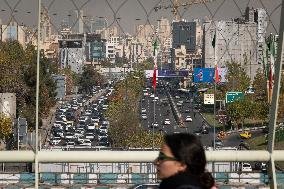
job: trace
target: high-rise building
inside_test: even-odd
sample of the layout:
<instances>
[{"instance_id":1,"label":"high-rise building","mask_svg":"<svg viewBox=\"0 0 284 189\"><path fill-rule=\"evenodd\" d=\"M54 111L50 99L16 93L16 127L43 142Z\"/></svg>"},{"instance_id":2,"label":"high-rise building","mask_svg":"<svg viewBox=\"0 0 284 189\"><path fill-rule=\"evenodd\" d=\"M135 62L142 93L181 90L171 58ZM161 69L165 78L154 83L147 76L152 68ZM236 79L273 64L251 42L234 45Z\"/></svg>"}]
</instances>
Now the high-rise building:
<instances>
[{"instance_id":1,"label":"high-rise building","mask_svg":"<svg viewBox=\"0 0 284 189\"><path fill-rule=\"evenodd\" d=\"M87 62L98 63L102 60L106 58L106 40L101 38L101 35L99 34L87 34L86 37L86 46L85 44L86 60Z\"/></svg>"},{"instance_id":2,"label":"high-rise building","mask_svg":"<svg viewBox=\"0 0 284 189\"><path fill-rule=\"evenodd\" d=\"M16 23L18 22L10 22L9 25L1 25L1 29L0 34L1 32L1 41L16 40L24 47L25 47L25 35L24 26L21 26Z\"/></svg>"},{"instance_id":3,"label":"high-rise building","mask_svg":"<svg viewBox=\"0 0 284 189\"><path fill-rule=\"evenodd\" d=\"M194 22L189 22L182 20L184 21L174 22L172 23L173 27L172 34L173 41L172 39L172 48L176 49L181 47L181 45L184 45L186 50L190 52L195 52L196 48L196 23Z\"/></svg>"},{"instance_id":4,"label":"high-rise building","mask_svg":"<svg viewBox=\"0 0 284 189\"><path fill-rule=\"evenodd\" d=\"M171 37L171 27L168 19L162 17L159 21L158 19L158 26L157 30L158 30L157 34L159 38L159 40L160 38L162 42L163 40L161 39L165 39L166 41L166 39Z\"/></svg>"},{"instance_id":5,"label":"high-rise building","mask_svg":"<svg viewBox=\"0 0 284 189\"><path fill-rule=\"evenodd\" d=\"M40 42L43 43L47 41L50 41L52 33L51 32L51 20L48 14L48 10L47 9L43 7L41 16L40 19L41 17L40 24Z\"/></svg>"},{"instance_id":6,"label":"high-rise building","mask_svg":"<svg viewBox=\"0 0 284 189\"><path fill-rule=\"evenodd\" d=\"M85 52L85 48L83 42L83 36L81 37L76 36L72 37L72 35L69 35L70 39L62 39L58 41L59 45L59 49L60 65L61 68L69 68L76 73L82 73L82 68L86 58Z\"/></svg>"},{"instance_id":7,"label":"high-rise building","mask_svg":"<svg viewBox=\"0 0 284 189\"><path fill-rule=\"evenodd\" d=\"M136 28L136 33L137 39L140 41L138 42L146 43L146 41L150 38L152 38L155 31L155 27L152 25L147 24L143 25L138 25Z\"/></svg>"},{"instance_id":8,"label":"high-rise building","mask_svg":"<svg viewBox=\"0 0 284 189\"><path fill-rule=\"evenodd\" d=\"M204 23L204 39L203 56L203 60L205 64L205 67L214 67L215 63L217 63L219 67L225 67L227 62L235 62L241 64L245 69L250 78L253 79L256 73L256 70L260 67L257 63L258 52L257 51L258 46L257 43L258 38L257 35L257 23L253 22L227 21L210 21ZM212 45L212 41L215 34L215 50Z\"/></svg>"},{"instance_id":9,"label":"high-rise building","mask_svg":"<svg viewBox=\"0 0 284 189\"><path fill-rule=\"evenodd\" d=\"M84 27L84 23L83 21L84 17L83 10L71 10L68 12L69 20L69 26L71 29L72 33L83 33L84 31L83 32Z\"/></svg>"},{"instance_id":10,"label":"high-rise building","mask_svg":"<svg viewBox=\"0 0 284 189\"><path fill-rule=\"evenodd\" d=\"M92 30L97 34L101 34L105 29L106 31L107 25L107 21L105 17L97 17L93 20L95 21L92 23Z\"/></svg>"}]
</instances>

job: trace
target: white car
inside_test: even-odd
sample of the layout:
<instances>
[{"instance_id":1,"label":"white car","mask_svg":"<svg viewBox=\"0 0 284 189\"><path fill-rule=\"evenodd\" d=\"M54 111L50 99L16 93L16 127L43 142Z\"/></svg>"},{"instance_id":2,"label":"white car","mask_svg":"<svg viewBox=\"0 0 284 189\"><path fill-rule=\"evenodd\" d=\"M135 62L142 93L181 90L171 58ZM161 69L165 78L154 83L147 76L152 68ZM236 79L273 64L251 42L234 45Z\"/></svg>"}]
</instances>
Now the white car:
<instances>
[{"instance_id":1,"label":"white car","mask_svg":"<svg viewBox=\"0 0 284 189\"><path fill-rule=\"evenodd\" d=\"M191 116L186 116L185 121L186 122L192 122L192 120Z\"/></svg>"},{"instance_id":2,"label":"white car","mask_svg":"<svg viewBox=\"0 0 284 189\"><path fill-rule=\"evenodd\" d=\"M86 139L94 140L94 138L95 138L93 133L86 133L85 136Z\"/></svg>"},{"instance_id":3,"label":"white car","mask_svg":"<svg viewBox=\"0 0 284 189\"><path fill-rule=\"evenodd\" d=\"M241 167L241 171L244 172L252 172L252 168L250 164L248 163L242 163Z\"/></svg>"},{"instance_id":4,"label":"white car","mask_svg":"<svg viewBox=\"0 0 284 189\"><path fill-rule=\"evenodd\" d=\"M148 111L144 108L142 108L141 111L141 113L146 113Z\"/></svg>"},{"instance_id":5,"label":"white car","mask_svg":"<svg viewBox=\"0 0 284 189\"><path fill-rule=\"evenodd\" d=\"M59 144L60 140L61 142L61 138L59 137L55 137L51 139L50 142L52 145L56 145Z\"/></svg>"},{"instance_id":6,"label":"white car","mask_svg":"<svg viewBox=\"0 0 284 189\"><path fill-rule=\"evenodd\" d=\"M88 140L85 140L82 144L81 142L80 146L92 146L92 142L91 141L87 139Z\"/></svg>"},{"instance_id":7,"label":"white car","mask_svg":"<svg viewBox=\"0 0 284 189\"><path fill-rule=\"evenodd\" d=\"M147 119L147 114L143 114L141 115L142 119Z\"/></svg>"},{"instance_id":8,"label":"white car","mask_svg":"<svg viewBox=\"0 0 284 189\"><path fill-rule=\"evenodd\" d=\"M66 145L66 147L74 147L75 145L76 144L72 141L68 141Z\"/></svg>"},{"instance_id":9,"label":"white car","mask_svg":"<svg viewBox=\"0 0 284 189\"><path fill-rule=\"evenodd\" d=\"M152 123L152 128L158 128L159 126L160 125L156 122L154 123Z\"/></svg>"},{"instance_id":10,"label":"white car","mask_svg":"<svg viewBox=\"0 0 284 189\"><path fill-rule=\"evenodd\" d=\"M169 119L165 119L164 121L164 125L170 125L171 123Z\"/></svg>"},{"instance_id":11,"label":"white car","mask_svg":"<svg viewBox=\"0 0 284 189\"><path fill-rule=\"evenodd\" d=\"M99 129L100 132L108 133L108 128L105 126L101 126Z\"/></svg>"}]
</instances>

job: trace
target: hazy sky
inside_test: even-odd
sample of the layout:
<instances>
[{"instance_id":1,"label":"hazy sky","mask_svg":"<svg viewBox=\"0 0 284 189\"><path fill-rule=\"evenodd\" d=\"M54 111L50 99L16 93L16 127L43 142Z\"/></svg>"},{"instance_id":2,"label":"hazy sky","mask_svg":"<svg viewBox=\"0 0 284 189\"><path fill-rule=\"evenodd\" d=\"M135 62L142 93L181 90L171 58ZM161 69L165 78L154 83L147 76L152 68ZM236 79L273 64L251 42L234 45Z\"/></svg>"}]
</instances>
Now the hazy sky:
<instances>
[{"instance_id":1,"label":"hazy sky","mask_svg":"<svg viewBox=\"0 0 284 189\"><path fill-rule=\"evenodd\" d=\"M153 8L160 5L165 6L172 5L173 0L42 0L42 5L48 8L54 27L57 28L60 21L64 19L68 20L68 11L78 9L78 8L83 10L85 15L89 16L106 17L109 25L117 26L117 22L115 21L115 17L121 18L119 21L121 28L124 32L133 33L134 29L137 24L144 24L149 22L154 25L157 25L157 20L161 18L162 16L172 20L173 16L171 8L165 9L163 8L157 11ZM212 2L204 4L194 5L185 8L180 6L179 12L184 19L190 20L194 18L203 18L205 17L212 18L211 14L214 15L213 20L227 20L238 17L244 13L246 7L248 6L256 8L265 8L270 16L272 21L269 25L269 30L275 33L279 33L274 30L273 25L278 31L280 19L281 0L211 0ZM28 25L36 25L38 1L34 0L0 0L0 8L1 6L0 16L3 24L7 24L13 17L18 23ZM189 0L180 0L180 2L189 2Z\"/></svg>"}]
</instances>

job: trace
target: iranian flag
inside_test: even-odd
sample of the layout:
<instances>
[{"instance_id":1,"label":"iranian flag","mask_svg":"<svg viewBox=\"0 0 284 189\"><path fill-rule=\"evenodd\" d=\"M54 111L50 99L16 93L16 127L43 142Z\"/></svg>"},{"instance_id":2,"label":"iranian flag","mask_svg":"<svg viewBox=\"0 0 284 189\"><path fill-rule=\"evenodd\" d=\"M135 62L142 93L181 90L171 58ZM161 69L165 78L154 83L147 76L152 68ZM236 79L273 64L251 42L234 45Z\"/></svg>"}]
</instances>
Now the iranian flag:
<instances>
[{"instance_id":1,"label":"iranian flag","mask_svg":"<svg viewBox=\"0 0 284 189\"><path fill-rule=\"evenodd\" d=\"M274 88L273 87L274 73L275 57L275 47L274 36L271 34L269 38L269 40L267 44L268 49L270 53L270 64L267 65L268 87L270 89Z\"/></svg>"},{"instance_id":2,"label":"iranian flag","mask_svg":"<svg viewBox=\"0 0 284 189\"><path fill-rule=\"evenodd\" d=\"M218 70L217 60L216 62L215 57L215 51L214 52L214 56L215 66L214 64L215 70L215 76L214 77L215 83L219 83L220 81ZM216 43L216 33L215 31L212 39L212 43L211 41L212 45L212 46L215 50Z\"/></svg>"},{"instance_id":3,"label":"iranian flag","mask_svg":"<svg viewBox=\"0 0 284 189\"><path fill-rule=\"evenodd\" d=\"M215 48L216 42L216 32L214 32L214 33L211 44L212 44L212 47Z\"/></svg>"},{"instance_id":4,"label":"iranian flag","mask_svg":"<svg viewBox=\"0 0 284 189\"><path fill-rule=\"evenodd\" d=\"M215 65L215 75L214 80L215 78L215 83L220 83L219 72L218 71L218 67L216 63Z\"/></svg>"},{"instance_id":5,"label":"iranian flag","mask_svg":"<svg viewBox=\"0 0 284 189\"><path fill-rule=\"evenodd\" d=\"M270 37L270 55L271 53L270 59L271 57L270 64L269 79L269 88L272 89L273 87L274 73L275 57L276 53L275 52L275 46L274 37L272 34Z\"/></svg>"},{"instance_id":6,"label":"iranian flag","mask_svg":"<svg viewBox=\"0 0 284 189\"><path fill-rule=\"evenodd\" d=\"M157 39L156 38L153 44L153 51L154 63L153 78L152 82L154 91L155 93L156 87L156 83L157 73L156 75L157 69L157 51L156 53L158 45L157 43Z\"/></svg>"}]
</instances>

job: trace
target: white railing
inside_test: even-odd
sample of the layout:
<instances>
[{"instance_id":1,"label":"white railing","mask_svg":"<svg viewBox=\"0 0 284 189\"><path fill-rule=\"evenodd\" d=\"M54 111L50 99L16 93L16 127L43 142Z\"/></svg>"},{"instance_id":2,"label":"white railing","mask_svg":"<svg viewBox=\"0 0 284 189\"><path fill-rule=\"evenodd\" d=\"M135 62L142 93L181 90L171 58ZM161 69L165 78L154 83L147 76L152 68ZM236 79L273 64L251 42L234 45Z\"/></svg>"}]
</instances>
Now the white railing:
<instances>
[{"instance_id":1,"label":"white railing","mask_svg":"<svg viewBox=\"0 0 284 189\"><path fill-rule=\"evenodd\" d=\"M106 162L110 163L129 162L153 162L158 155L158 151L38 151L37 155L32 151L0 151L0 162L35 162L35 159L37 159L38 163L54 163L67 162L71 163L80 162ZM255 151L251 150L247 151L223 150L217 151L206 151L207 162L228 162L257 161L266 162L271 161L272 158L275 161L284 161L284 150L274 150L271 154L267 151Z\"/></svg>"}]
</instances>

